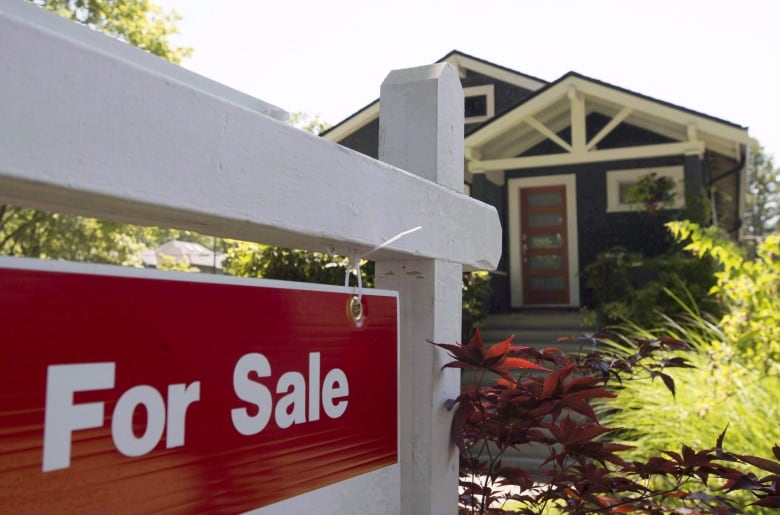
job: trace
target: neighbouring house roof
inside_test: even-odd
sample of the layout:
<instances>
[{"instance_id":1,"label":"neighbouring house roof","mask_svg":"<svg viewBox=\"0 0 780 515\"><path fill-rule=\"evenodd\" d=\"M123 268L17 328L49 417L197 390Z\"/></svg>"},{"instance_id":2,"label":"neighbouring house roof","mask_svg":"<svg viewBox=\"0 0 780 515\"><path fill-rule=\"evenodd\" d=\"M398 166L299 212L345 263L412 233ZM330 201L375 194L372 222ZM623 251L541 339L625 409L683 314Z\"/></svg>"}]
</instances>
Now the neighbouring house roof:
<instances>
[{"instance_id":1,"label":"neighbouring house roof","mask_svg":"<svg viewBox=\"0 0 780 515\"><path fill-rule=\"evenodd\" d=\"M454 49L437 61L437 63L448 62L456 69L461 77L470 71L491 77L497 80L532 91L536 91L546 85L547 81L538 78L470 55ZM379 100L377 99L363 107L339 123L323 132L321 136L332 141L339 141L375 120L379 118Z\"/></svg>"},{"instance_id":2,"label":"neighbouring house roof","mask_svg":"<svg viewBox=\"0 0 780 515\"><path fill-rule=\"evenodd\" d=\"M175 240L171 240L152 250L143 251L141 255L144 267L156 268L160 260L160 256L169 256L180 262L184 262L192 266L200 268L209 268L218 270L222 270L222 264L226 256L224 253L215 253L198 243Z\"/></svg>"}]
</instances>

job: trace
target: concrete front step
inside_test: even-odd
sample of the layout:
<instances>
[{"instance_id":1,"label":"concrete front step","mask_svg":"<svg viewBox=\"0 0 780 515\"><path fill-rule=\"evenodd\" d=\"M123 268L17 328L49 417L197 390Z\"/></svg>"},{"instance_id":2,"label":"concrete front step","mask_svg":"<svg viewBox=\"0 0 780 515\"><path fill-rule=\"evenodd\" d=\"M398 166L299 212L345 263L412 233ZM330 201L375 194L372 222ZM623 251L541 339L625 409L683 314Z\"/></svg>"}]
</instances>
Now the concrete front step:
<instances>
[{"instance_id":1,"label":"concrete front step","mask_svg":"<svg viewBox=\"0 0 780 515\"><path fill-rule=\"evenodd\" d=\"M528 345L540 348L551 346L559 348L567 352L573 352L581 350L582 342L558 341L563 337L578 337L596 332L596 327L580 311L570 310L538 310L491 315L482 322L480 329L481 336L486 345L497 343L514 334L513 344L520 345Z\"/></svg>"},{"instance_id":2,"label":"concrete front step","mask_svg":"<svg viewBox=\"0 0 780 515\"><path fill-rule=\"evenodd\" d=\"M573 353L591 349L582 345L587 345L586 340L558 341L562 337L579 337L596 332L597 327L580 312L575 310L536 310L492 315L485 319L481 325L480 332L482 338L487 346L497 343L514 334L513 345L529 345L537 348L556 347L568 353ZM541 463L549 454L549 450L546 446L538 445L536 446L523 446L522 450L507 452L503 458L504 465L520 468L535 473L541 471ZM462 386L470 385L474 378L465 372L462 377Z\"/></svg>"},{"instance_id":3,"label":"concrete front step","mask_svg":"<svg viewBox=\"0 0 780 515\"><path fill-rule=\"evenodd\" d=\"M489 315L483 322L482 326L499 329L503 328L548 329L571 329L592 328L594 324L587 319L591 318L587 314L577 310L543 310L539 309Z\"/></svg>"}]
</instances>

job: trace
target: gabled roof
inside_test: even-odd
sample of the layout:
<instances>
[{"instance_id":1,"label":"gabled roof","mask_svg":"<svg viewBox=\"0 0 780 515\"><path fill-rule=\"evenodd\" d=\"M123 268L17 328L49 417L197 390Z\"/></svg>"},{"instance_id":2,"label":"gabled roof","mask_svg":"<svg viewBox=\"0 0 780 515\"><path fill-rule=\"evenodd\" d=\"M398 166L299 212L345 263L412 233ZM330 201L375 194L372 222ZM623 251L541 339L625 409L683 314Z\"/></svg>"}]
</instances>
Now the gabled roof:
<instances>
[{"instance_id":1,"label":"gabled roof","mask_svg":"<svg viewBox=\"0 0 780 515\"><path fill-rule=\"evenodd\" d=\"M535 91L547 85L548 81L490 62L456 50L455 49L438 60L437 63L447 62L454 66L461 76L464 76L464 71L469 70L531 91Z\"/></svg>"},{"instance_id":2,"label":"gabled roof","mask_svg":"<svg viewBox=\"0 0 780 515\"><path fill-rule=\"evenodd\" d=\"M460 76L464 76L467 71L471 71L532 91L538 90L546 85L546 81L470 55L454 49L436 62L448 62L457 70ZM375 120L379 118L379 100L377 99L357 111L342 121L322 133L321 136L332 141L339 141Z\"/></svg>"},{"instance_id":3,"label":"gabled roof","mask_svg":"<svg viewBox=\"0 0 780 515\"><path fill-rule=\"evenodd\" d=\"M489 121L466 137L465 142L467 157L473 162L469 164L470 171L480 171L553 165L602 160L613 160L628 157L629 149L598 150L598 145L608 134L623 122L658 134L675 142L644 147L647 156L693 153L703 154L705 148L739 161L744 147L749 144L747 129L736 124L622 88L570 71L501 115ZM531 158L516 157L548 138L562 148L562 154ZM598 113L611 119L599 132L588 140L585 131L585 117L592 113ZM568 127L571 131L571 141L563 141L557 134ZM642 157L634 152L631 157Z\"/></svg>"}]
</instances>

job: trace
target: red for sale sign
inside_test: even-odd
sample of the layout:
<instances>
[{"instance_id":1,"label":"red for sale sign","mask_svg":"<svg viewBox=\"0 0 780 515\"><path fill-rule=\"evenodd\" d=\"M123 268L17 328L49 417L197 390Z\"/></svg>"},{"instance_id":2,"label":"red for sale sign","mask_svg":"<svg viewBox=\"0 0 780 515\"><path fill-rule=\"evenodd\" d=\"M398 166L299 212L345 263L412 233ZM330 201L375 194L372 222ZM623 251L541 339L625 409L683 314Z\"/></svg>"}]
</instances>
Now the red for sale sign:
<instances>
[{"instance_id":1,"label":"red for sale sign","mask_svg":"<svg viewBox=\"0 0 780 515\"><path fill-rule=\"evenodd\" d=\"M362 297L363 317L356 320L346 310L352 293L343 288L227 278L1 258L0 267L0 504L8 512L160 512L236 513L263 506L396 463L398 440L397 399L398 313L397 294L372 290Z\"/></svg>"}]
</instances>

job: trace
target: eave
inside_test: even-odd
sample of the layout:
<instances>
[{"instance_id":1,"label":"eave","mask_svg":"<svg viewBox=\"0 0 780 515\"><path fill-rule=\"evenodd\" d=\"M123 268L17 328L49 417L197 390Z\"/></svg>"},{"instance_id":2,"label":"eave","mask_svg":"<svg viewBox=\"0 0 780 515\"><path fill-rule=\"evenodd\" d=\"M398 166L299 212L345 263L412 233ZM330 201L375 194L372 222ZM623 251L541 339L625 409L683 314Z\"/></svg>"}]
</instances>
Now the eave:
<instances>
[{"instance_id":1,"label":"eave","mask_svg":"<svg viewBox=\"0 0 780 515\"><path fill-rule=\"evenodd\" d=\"M739 161L750 142L746 128L575 74L570 73L543 89L520 105L467 136L465 141L468 170L473 173L484 171L514 169L625 159L696 153L700 155L709 150ZM623 122L666 137L674 142L612 149L599 149L599 143ZM585 132L586 118L591 112L606 116L611 120L595 135L588 140ZM555 142L562 152L543 156L521 156L524 152L546 139ZM571 127L571 141L564 141L556 134Z\"/></svg>"}]
</instances>

